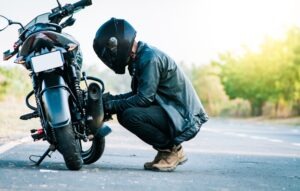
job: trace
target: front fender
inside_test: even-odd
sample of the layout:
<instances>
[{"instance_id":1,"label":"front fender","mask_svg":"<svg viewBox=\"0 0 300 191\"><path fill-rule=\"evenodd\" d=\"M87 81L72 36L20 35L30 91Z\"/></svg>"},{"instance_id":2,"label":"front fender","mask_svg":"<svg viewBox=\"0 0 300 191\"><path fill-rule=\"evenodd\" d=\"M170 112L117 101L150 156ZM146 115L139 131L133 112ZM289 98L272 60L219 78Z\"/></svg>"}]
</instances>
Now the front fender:
<instances>
[{"instance_id":1,"label":"front fender","mask_svg":"<svg viewBox=\"0 0 300 191\"><path fill-rule=\"evenodd\" d=\"M66 84L64 80L61 76L57 75L52 75L45 78L42 82L42 88L41 99L46 119L51 128L59 128L67 126L71 123L71 118L69 104L68 100L70 95L66 88Z\"/></svg>"}]
</instances>

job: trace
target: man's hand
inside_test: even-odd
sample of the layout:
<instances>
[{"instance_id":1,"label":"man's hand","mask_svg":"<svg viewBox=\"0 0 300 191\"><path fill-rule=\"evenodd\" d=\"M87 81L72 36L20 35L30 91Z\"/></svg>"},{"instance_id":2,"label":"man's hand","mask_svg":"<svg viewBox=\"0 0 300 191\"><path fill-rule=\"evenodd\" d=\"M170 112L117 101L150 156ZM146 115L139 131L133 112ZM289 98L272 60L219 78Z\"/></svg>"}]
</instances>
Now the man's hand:
<instances>
[{"instance_id":1,"label":"man's hand","mask_svg":"<svg viewBox=\"0 0 300 191\"><path fill-rule=\"evenodd\" d=\"M110 101L114 99L114 97L111 93L110 95L110 92L107 92L103 94L102 97L103 103L108 102L106 101Z\"/></svg>"},{"instance_id":2,"label":"man's hand","mask_svg":"<svg viewBox=\"0 0 300 191\"><path fill-rule=\"evenodd\" d=\"M109 103L111 101L105 101L107 102L103 102L104 115L104 119L102 120L107 121L112 120L112 115L110 107L111 107Z\"/></svg>"},{"instance_id":3,"label":"man's hand","mask_svg":"<svg viewBox=\"0 0 300 191\"><path fill-rule=\"evenodd\" d=\"M107 121L112 120L112 118L111 107L112 107L110 103L113 99L114 96L112 95L108 92L106 94L105 92L102 96L103 105L104 113L104 117L103 121Z\"/></svg>"}]
</instances>

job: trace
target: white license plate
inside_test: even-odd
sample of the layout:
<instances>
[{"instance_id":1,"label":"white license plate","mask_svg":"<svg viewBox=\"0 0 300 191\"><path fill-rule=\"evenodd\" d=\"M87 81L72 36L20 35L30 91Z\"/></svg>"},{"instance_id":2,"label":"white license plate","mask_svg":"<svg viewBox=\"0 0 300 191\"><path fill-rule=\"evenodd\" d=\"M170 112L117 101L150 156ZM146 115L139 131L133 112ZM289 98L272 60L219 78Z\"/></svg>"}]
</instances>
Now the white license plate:
<instances>
[{"instance_id":1,"label":"white license plate","mask_svg":"<svg viewBox=\"0 0 300 191\"><path fill-rule=\"evenodd\" d=\"M63 66L64 62L63 63L63 58L60 51L56 51L50 53L44 54L37 56L31 58L31 62L33 71L36 73L59 67Z\"/></svg>"}]
</instances>

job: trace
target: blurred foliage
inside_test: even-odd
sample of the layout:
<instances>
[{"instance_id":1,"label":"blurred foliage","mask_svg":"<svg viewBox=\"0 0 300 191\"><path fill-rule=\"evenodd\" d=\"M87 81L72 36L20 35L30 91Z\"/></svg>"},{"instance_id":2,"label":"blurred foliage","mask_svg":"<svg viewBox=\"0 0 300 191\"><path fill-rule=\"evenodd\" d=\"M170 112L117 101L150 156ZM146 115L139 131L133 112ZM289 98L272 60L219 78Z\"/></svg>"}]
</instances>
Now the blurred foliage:
<instances>
[{"instance_id":1,"label":"blurred foliage","mask_svg":"<svg viewBox=\"0 0 300 191\"><path fill-rule=\"evenodd\" d=\"M200 99L209 115L210 116L221 116L242 117L246 117L250 115L250 109L249 102L242 99L238 99L230 100L226 93L222 84L219 75L221 71L219 66L214 64L209 64L211 65L193 66L190 70L189 75L195 89Z\"/></svg>"},{"instance_id":2,"label":"blurred foliage","mask_svg":"<svg viewBox=\"0 0 300 191\"><path fill-rule=\"evenodd\" d=\"M194 86L196 91L205 107L205 108L209 114L214 116L218 115L221 111L223 106L228 102L228 98L225 92L221 83L220 82L219 76L217 75L218 71L219 68L215 67L211 65L207 65L203 66L199 66L199 67L194 66L191 70L191 80Z\"/></svg>"},{"instance_id":3,"label":"blurred foliage","mask_svg":"<svg viewBox=\"0 0 300 191\"><path fill-rule=\"evenodd\" d=\"M131 91L131 78L129 74L127 73L124 75L118 75L114 73L114 72L107 68L103 69L105 70L100 70L100 67L104 67L104 64L95 64L88 66L89 67L83 69L87 74L89 76L93 76L99 78L104 82L105 86L105 90L106 92L110 91L110 93L115 94L126 93L130 91Z\"/></svg>"},{"instance_id":4,"label":"blurred foliage","mask_svg":"<svg viewBox=\"0 0 300 191\"><path fill-rule=\"evenodd\" d=\"M25 97L32 87L31 88L30 76L29 78L28 73L24 68L14 67L12 68L0 67L0 100L2 100L5 98L13 97L16 98L21 98Z\"/></svg>"},{"instance_id":5,"label":"blurred foliage","mask_svg":"<svg viewBox=\"0 0 300 191\"><path fill-rule=\"evenodd\" d=\"M255 116L262 115L263 111L263 107L266 102L274 103L276 108L284 102L292 104L295 111L299 112L300 94L300 28L291 28L288 32L285 38L281 40L276 40L268 38L262 45L260 51L257 52L246 50L244 54L240 56L235 55L229 52L220 55L220 62L212 62L212 65L220 66L221 71L219 75L220 77L226 93L230 99L241 98L249 101L251 105L252 115Z\"/></svg>"}]
</instances>

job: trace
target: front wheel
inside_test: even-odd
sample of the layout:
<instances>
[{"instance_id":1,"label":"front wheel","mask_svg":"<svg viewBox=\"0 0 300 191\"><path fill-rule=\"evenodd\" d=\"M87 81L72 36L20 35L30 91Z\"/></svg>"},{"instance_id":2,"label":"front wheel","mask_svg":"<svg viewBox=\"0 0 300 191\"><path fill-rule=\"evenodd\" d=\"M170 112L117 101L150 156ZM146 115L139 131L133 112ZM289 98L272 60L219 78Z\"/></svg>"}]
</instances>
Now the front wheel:
<instances>
[{"instance_id":1,"label":"front wheel","mask_svg":"<svg viewBox=\"0 0 300 191\"><path fill-rule=\"evenodd\" d=\"M57 143L57 148L59 152L63 155L65 162L66 165L69 170L78 170L82 168L83 162L82 158L80 154L80 146L77 141L76 141L74 132L71 125L65 127L54 129L55 134Z\"/></svg>"},{"instance_id":2,"label":"front wheel","mask_svg":"<svg viewBox=\"0 0 300 191\"><path fill-rule=\"evenodd\" d=\"M81 147L81 154L84 164L90 164L96 162L102 155L104 151L105 145L105 139L104 137L102 138L95 137L91 142L86 143L81 141L80 143Z\"/></svg>"}]
</instances>

